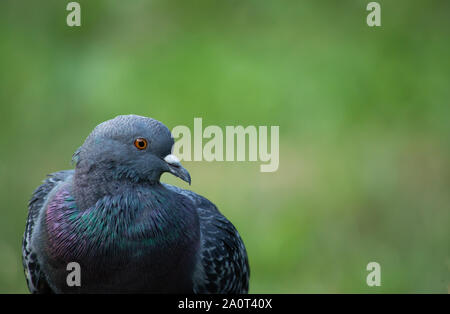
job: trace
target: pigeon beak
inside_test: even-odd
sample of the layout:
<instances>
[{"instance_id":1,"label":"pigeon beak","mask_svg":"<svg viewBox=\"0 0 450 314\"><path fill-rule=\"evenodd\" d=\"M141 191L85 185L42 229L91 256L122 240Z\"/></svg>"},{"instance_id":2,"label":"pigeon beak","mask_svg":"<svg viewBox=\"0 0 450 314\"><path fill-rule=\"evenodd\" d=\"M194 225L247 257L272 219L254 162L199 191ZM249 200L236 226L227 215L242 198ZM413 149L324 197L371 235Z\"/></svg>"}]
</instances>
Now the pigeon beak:
<instances>
[{"instance_id":1,"label":"pigeon beak","mask_svg":"<svg viewBox=\"0 0 450 314\"><path fill-rule=\"evenodd\" d=\"M185 181L190 185L191 183L191 178L189 173L185 168L181 166L181 164L179 160L175 155L169 154L163 160L167 163L169 172Z\"/></svg>"}]
</instances>

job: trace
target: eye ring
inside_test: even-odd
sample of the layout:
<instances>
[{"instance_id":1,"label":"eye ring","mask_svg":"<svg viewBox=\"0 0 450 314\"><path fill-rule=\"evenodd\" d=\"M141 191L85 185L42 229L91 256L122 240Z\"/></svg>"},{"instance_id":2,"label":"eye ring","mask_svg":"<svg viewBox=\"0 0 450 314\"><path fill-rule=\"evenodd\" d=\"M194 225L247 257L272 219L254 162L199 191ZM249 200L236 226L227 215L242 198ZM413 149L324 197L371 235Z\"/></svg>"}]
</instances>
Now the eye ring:
<instances>
[{"instance_id":1,"label":"eye ring","mask_svg":"<svg viewBox=\"0 0 450 314\"><path fill-rule=\"evenodd\" d=\"M139 149L139 150L143 150L147 148L148 144L147 140L144 138L137 138L134 142L135 147Z\"/></svg>"}]
</instances>

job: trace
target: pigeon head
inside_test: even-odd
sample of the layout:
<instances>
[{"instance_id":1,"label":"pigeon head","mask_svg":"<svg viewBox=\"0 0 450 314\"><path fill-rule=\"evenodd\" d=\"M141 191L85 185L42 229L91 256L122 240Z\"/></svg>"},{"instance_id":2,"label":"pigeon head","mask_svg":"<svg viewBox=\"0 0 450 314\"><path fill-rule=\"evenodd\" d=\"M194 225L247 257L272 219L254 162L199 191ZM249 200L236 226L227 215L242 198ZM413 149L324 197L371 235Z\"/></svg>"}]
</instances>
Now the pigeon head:
<instances>
[{"instance_id":1,"label":"pigeon head","mask_svg":"<svg viewBox=\"0 0 450 314\"><path fill-rule=\"evenodd\" d=\"M168 172L182 179L190 184L191 180L188 171L182 167L178 159L171 153L174 142L170 131L165 125L154 119L133 115L124 115L104 122L98 125L87 138L83 144L74 155L73 159L76 164L76 172L80 172L88 176L99 176L107 180L130 180L134 182L140 182L144 181L153 182L159 181L160 177L164 172Z\"/></svg>"}]
</instances>

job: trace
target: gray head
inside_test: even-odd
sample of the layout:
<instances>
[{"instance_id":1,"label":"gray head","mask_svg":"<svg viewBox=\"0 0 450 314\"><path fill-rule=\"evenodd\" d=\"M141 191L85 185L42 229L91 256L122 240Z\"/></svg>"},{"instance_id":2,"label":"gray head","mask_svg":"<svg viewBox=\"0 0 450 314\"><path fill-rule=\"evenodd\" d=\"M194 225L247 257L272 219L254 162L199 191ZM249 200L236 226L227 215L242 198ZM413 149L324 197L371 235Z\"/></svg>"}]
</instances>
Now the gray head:
<instances>
[{"instance_id":1,"label":"gray head","mask_svg":"<svg viewBox=\"0 0 450 314\"><path fill-rule=\"evenodd\" d=\"M123 115L99 124L92 132L74 155L73 159L76 164L76 172L92 173L98 176L103 176L106 180L123 179L138 182L144 181L151 182L158 182L162 173L168 172L182 179L190 184L190 176L187 170L182 167L179 161L171 152L174 141L168 128L163 124L155 119L133 115Z\"/></svg>"}]
</instances>

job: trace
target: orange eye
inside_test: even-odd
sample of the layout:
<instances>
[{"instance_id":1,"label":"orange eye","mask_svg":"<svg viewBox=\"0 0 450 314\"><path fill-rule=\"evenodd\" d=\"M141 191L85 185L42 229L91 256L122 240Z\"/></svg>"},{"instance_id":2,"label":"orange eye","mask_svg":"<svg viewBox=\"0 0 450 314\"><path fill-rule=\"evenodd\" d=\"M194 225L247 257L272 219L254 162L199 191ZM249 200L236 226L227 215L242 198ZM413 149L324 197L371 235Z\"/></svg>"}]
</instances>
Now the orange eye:
<instances>
[{"instance_id":1,"label":"orange eye","mask_svg":"<svg viewBox=\"0 0 450 314\"><path fill-rule=\"evenodd\" d=\"M143 150L147 148L148 144L146 139L144 138L137 138L134 142L135 147L139 149L139 150Z\"/></svg>"}]
</instances>

